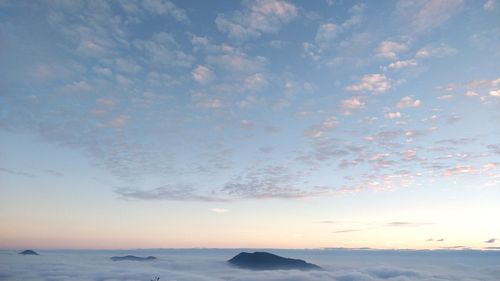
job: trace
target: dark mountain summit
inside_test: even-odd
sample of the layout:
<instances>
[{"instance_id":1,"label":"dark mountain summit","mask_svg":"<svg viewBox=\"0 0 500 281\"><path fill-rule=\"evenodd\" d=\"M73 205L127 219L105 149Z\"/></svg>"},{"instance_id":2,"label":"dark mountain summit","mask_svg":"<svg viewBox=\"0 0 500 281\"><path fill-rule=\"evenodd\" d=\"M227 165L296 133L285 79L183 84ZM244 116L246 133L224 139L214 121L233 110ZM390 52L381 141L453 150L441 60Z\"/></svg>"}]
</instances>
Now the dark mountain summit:
<instances>
[{"instance_id":1,"label":"dark mountain summit","mask_svg":"<svg viewBox=\"0 0 500 281\"><path fill-rule=\"evenodd\" d=\"M259 252L249 253L243 252L230 259L228 262L239 267L247 269L258 270L286 270L290 269L307 270L320 270L321 267L304 261L299 259L295 259L287 258L265 252Z\"/></svg>"},{"instance_id":2,"label":"dark mountain summit","mask_svg":"<svg viewBox=\"0 0 500 281\"><path fill-rule=\"evenodd\" d=\"M39 254L32 250L26 250L21 252L18 254L25 255L37 255Z\"/></svg>"},{"instance_id":3,"label":"dark mountain summit","mask_svg":"<svg viewBox=\"0 0 500 281\"><path fill-rule=\"evenodd\" d=\"M157 258L153 256L143 257L139 257L131 255L126 255L128 256L121 256L123 257L117 256L109 258L113 261L149 261L154 260Z\"/></svg>"}]
</instances>

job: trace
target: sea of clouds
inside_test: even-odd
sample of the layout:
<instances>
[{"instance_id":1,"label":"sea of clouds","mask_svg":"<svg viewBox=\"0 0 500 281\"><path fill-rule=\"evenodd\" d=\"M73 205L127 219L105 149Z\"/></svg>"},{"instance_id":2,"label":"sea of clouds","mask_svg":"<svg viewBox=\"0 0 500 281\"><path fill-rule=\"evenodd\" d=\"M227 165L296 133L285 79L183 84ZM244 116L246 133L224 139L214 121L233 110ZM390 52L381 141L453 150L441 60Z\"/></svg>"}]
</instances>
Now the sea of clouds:
<instances>
[{"instance_id":1,"label":"sea of clouds","mask_svg":"<svg viewBox=\"0 0 500 281\"><path fill-rule=\"evenodd\" d=\"M241 269L229 265L226 261L243 250L233 249L193 249L185 250L163 249L161 250L139 250L117 251L79 250L38 251L39 256L22 256L16 251L4 250L0 251L0 280L38 281L42 280L53 281L66 280L89 281L149 281L157 275L161 281L300 281L304 280L369 281L500 281L500 251L472 251L468 250L452 251L387 251L365 250L267 250L283 256L303 259L321 266L324 271L300 271L296 270L256 271ZM158 258L154 261L140 262L127 261L113 262L109 258L113 256L130 254L140 256L154 256Z\"/></svg>"}]
</instances>

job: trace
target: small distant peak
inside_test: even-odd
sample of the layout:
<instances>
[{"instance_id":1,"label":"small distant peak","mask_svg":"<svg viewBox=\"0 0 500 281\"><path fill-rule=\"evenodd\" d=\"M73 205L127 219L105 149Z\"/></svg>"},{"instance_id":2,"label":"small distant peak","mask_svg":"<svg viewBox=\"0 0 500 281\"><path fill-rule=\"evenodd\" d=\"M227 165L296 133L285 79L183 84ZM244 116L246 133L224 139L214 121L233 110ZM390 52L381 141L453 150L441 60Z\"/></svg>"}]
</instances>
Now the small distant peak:
<instances>
[{"instance_id":1,"label":"small distant peak","mask_svg":"<svg viewBox=\"0 0 500 281\"><path fill-rule=\"evenodd\" d=\"M302 260L298 259L294 259L282 257L271 253L265 252L256 252L252 253L242 252L237 255L229 260L228 262L232 264L241 268L249 269L254 270L287 270L291 269L304 270L321 270L321 267L314 264L308 263Z\"/></svg>"},{"instance_id":2,"label":"small distant peak","mask_svg":"<svg viewBox=\"0 0 500 281\"><path fill-rule=\"evenodd\" d=\"M21 252L18 254L25 255L39 255L38 253L32 250L26 250Z\"/></svg>"},{"instance_id":3,"label":"small distant peak","mask_svg":"<svg viewBox=\"0 0 500 281\"><path fill-rule=\"evenodd\" d=\"M152 256L145 257L141 257L130 255L126 255L128 256L116 256L109 258L113 261L151 261L156 259L156 257Z\"/></svg>"}]
</instances>

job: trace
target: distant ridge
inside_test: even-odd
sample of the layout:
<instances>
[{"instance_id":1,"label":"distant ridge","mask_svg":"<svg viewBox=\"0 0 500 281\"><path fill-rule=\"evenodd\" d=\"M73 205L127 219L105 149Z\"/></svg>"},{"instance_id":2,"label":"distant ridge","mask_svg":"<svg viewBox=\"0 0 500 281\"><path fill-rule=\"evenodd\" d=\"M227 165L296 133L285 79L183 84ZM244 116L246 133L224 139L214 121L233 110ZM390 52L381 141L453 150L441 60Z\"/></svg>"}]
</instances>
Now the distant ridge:
<instances>
[{"instance_id":1,"label":"distant ridge","mask_svg":"<svg viewBox=\"0 0 500 281\"><path fill-rule=\"evenodd\" d=\"M298 259L285 258L280 256L265 252L257 252L251 253L243 252L230 259L228 262L236 266L247 269L256 270L288 270L292 269L305 270L321 270L321 267L314 264L308 263L302 260Z\"/></svg>"},{"instance_id":2,"label":"distant ridge","mask_svg":"<svg viewBox=\"0 0 500 281\"><path fill-rule=\"evenodd\" d=\"M26 250L21 252L18 254L25 255L39 255L38 253L32 250Z\"/></svg>"},{"instance_id":3,"label":"distant ridge","mask_svg":"<svg viewBox=\"0 0 500 281\"><path fill-rule=\"evenodd\" d=\"M153 256L144 257L140 257L131 255L126 255L128 256L116 256L109 258L113 261L149 261L154 260L157 258Z\"/></svg>"}]
</instances>

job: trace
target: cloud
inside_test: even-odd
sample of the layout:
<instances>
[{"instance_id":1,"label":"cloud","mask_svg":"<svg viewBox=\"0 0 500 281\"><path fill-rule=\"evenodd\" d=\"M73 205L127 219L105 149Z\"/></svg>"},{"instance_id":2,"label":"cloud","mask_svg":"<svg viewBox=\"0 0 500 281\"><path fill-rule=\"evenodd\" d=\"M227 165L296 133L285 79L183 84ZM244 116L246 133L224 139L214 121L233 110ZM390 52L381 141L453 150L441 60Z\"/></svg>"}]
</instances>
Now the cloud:
<instances>
[{"instance_id":1,"label":"cloud","mask_svg":"<svg viewBox=\"0 0 500 281\"><path fill-rule=\"evenodd\" d=\"M274 198L281 199L295 199L313 197L328 194L329 189L321 187L305 187L298 184L302 176L302 171L297 172L286 166L278 165L269 165L262 167L255 167L248 169L236 177L225 183L220 193L227 194L230 198L239 199L270 199Z\"/></svg>"},{"instance_id":2,"label":"cloud","mask_svg":"<svg viewBox=\"0 0 500 281\"><path fill-rule=\"evenodd\" d=\"M365 230L366 229L342 229L344 230L339 230L332 232L335 233L346 233L357 232Z\"/></svg>"},{"instance_id":3,"label":"cloud","mask_svg":"<svg viewBox=\"0 0 500 281\"><path fill-rule=\"evenodd\" d=\"M225 14L219 14L216 18L215 22L219 30L223 32L228 33L229 37L242 40L258 37L266 33L275 33L279 31L282 26L292 21L298 14L298 8L293 4L283 0L257 0L245 2L245 6L243 11L236 11L229 15Z\"/></svg>"},{"instance_id":4,"label":"cloud","mask_svg":"<svg viewBox=\"0 0 500 281\"><path fill-rule=\"evenodd\" d=\"M475 97L480 95L476 92L472 91L470 91L470 90L466 92L465 95L465 96L470 97Z\"/></svg>"},{"instance_id":5,"label":"cloud","mask_svg":"<svg viewBox=\"0 0 500 281\"><path fill-rule=\"evenodd\" d=\"M185 53L179 46L172 34L164 32L159 32L154 34L148 39L137 39L132 42L132 45L139 51L145 54L149 60L150 63L154 65L158 65L176 67L190 67L195 60L193 55Z\"/></svg>"},{"instance_id":6,"label":"cloud","mask_svg":"<svg viewBox=\"0 0 500 281\"><path fill-rule=\"evenodd\" d=\"M494 0L486 0L483 6L484 10L488 11L492 11L494 10L496 5L496 1Z\"/></svg>"},{"instance_id":7,"label":"cloud","mask_svg":"<svg viewBox=\"0 0 500 281\"><path fill-rule=\"evenodd\" d=\"M0 172L9 174L14 175L22 176L24 177L33 178L37 176L33 174L28 172L15 170L2 167L0 167Z\"/></svg>"},{"instance_id":8,"label":"cloud","mask_svg":"<svg viewBox=\"0 0 500 281\"><path fill-rule=\"evenodd\" d=\"M189 18L187 16L186 12L182 9L178 8L175 4L168 0L145 0L141 1L142 7L152 14L162 15L167 14L174 18L178 21L183 22L189 22Z\"/></svg>"},{"instance_id":9,"label":"cloud","mask_svg":"<svg viewBox=\"0 0 500 281\"><path fill-rule=\"evenodd\" d=\"M405 158L405 159L410 160L414 159L417 155L417 150L413 149L410 149L406 150L404 154Z\"/></svg>"},{"instance_id":10,"label":"cloud","mask_svg":"<svg viewBox=\"0 0 500 281\"><path fill-rule=\"evenodd\" d=\"M391 84L385 75L381 74L371 74L367 75L364 75L359 83L350 85L345 88L349 91L362 92L367 92L382 93L387 91L391 88Z\"/></svg>"},{"instance_id":11,"label":"cloud","mask_svg":"<svg viewBox=\"0 0 500 281\"><path fill-rule=\"evenodd\" d=\"M240 126L245 129L252 129L254 127L254 123L252 121L244 119L240 121Z\"/></svg>"},{"instance_id":12,"label":"cloud","mask_svg":"<svg viewBox=\"0 0 500 281\"><path fill-rule=\"evenodd\" d=\"M385 117L389 119L398 119L402 118L402 114L399 112L389 112L385 114Z\"/></svg>"},{"instance_id":13,"label":"cloud","mask_svg":"<svg viewBox=\"0 0 500 281\"><path fill-rule=\"evenodd\" d=\"M499 239L493 238L485 241L483 242L485 243L494 243Z\"/></svg>"},{"instance_id":14,"label":"cloud","mask_svg":"<svg viewBox=\"0 0 500 281\"><path fill-rule=\"evenodd\" d=\"M464 165L462 166L457 166L453 168L446 169L443 173L443 176L447 177L465 174L472 174L476 172L476 170L474 166L468 165Z\"/></svg>"},{"instance_id":15,"label":"cloud","mask_svg":"<svg viewBox=\"0 0 500 281\"><path fill-rule=\"evenodd\" d=\"M376 56L392 60L396 60L398 58L397 54L408 49L408 45L406 43L402 43L393 41L382 41L376 51Z\"/></svg>"},{"instance_id":16,"label":"cloud","mask_svg":"<svg viewBox=\"0 0 500 281\"><path fill-rule=\"evenodd\" d=\"M62 87L62 91L67 93L71 93L84 92L90 91L94 88L86 81L78 81L66 85Z\"/></svg>"},{"instance_id":17,"label":"cloud","mask_svg":"<svg viewBox=\"0 0 500 281\"><path fill-rule=\"evenodd\" d=\"M431 225L435 223L423 222L406 222L396 221L394 222L390 222L385 225L385 226L392 227L417 227Z\"/></svg>"},{"instance_id":18,"label":"cloud","mask_svg":"<svg viewBox=\"0 0 500 281\"><path fill-rule=\"evenodd\" d=\"M269 84L267 77L262 73L256 73L246 77L244 81L244 88L251 91L257 91L265 87Z\"/></svg>"},{"instance_id":19,"label":"cloud","mask_svg":"<svg viewBox=\"0 0 500 281\"><path fill-rule=\"evenodd\" d=\"M303 173L302 171L295 172L286 166L276 165L268 165L261 167L252 167L248 168L219 186L209 187L197 186L189 184L167 185L162 186L151 189L130 188L130 187L116 189L115 192L124 199L147 200L197 201L214 202L220 202L250 199L296 199L323 196L330 192L329 188L318 186L307 186L299 185L300 180Z\"/></svg>"},{"instance_id":20,"label":"cloud","mask_svg":"<svg viewBox=\"0 0 500 281\"><path fill-rule=\"evenodd\" d=\"M450 124L454 124L460 121L461 120L461 116L455 113L454 113L447 119L447 123Z\"/></svg>"},{"instance_id":21,"label":"cloud","mask_svg":"<svg viewBox=\"0 0 500 281\"><path fill-rule=\"evenodd\" d=\"M307 281L311 280L324 281L382 281L386 280L415 281L445 280L464 281L472 280L497 281L498 269L495 252L474 251L472 257L461 252L422 251L389 251L340 249L324 250L267 250L282 256L301 259L317 264L326 269L319 271L281 270L252 271L230 266L226 261L241 251L241 249L177 249L173 250L157 249L152 250L142 249L140 250L74 251L39 251L41 256L31 257L17 255L15 251L7 251L2 261L0 279L5 280L19 279L28 281L69 280L107 281L122 280L150 280L157 276L162 280L193 281L221 281L225 280L242 281ZM156 260L149 262L114 262L109 260L109 256L129 254L139 256L156 256ZM443 253L450 259L442 259Z\"/></svg>"},{"instance_id":22,"label":"cloud","mask_svg":"<svg viewBox=\"0 0 500 281\"><path fill-rule=\"evenodd\" d=\"M240 281L380 281L388 280L409 281L453 280L458 281L480 280L485 281L497 281L499 267L497 262L498 252L488 251L463 252L459 249L453 252L431 251L392 250L388 251L369 249L364 249L335 249L311 250L267 250L282 256L301 259L317 264L325 269L320 271L279 270L273 271L256 271L241 269L228 265L226 261L240 252L241 249L159 249L88 251L66 250L37 251L42 255L35 257L20 256L14 251L5 251L1 266L1 280L49 281L47 280L78 280L101 281L130 280L150 280L157 275L162 280L193 281L221 281L225 280ZM108 258L115 255L156 256L156 260L149 262L113 262ZM443 259L443 254L450 258Z\"/></svg>"},{"instance_id":23,"label":"cloud","mask_svg":"<svg viewBox=\"0 0 500 281\"><path fill-rule=\"evenodd\" d=\"M221 99L216 97L212 97L202 92L197 92L193 94L192 95L192 99L195 105L200 108L211 109L217 109L222 108L226 106L225 102Z\"/></svg>"},{"instance_id":24,"label":"cloud","mask_svg":"<svg viewBox=\"0 0 500 281\"><path fill-rule=\"evenodd\" d=\"M351 17L349 18L344 22L341 25L344 30L346 30L357 24L361 22L363 18L365 10L367 9L367 5L366 5L362 3L357 3L349 9L349 11L351 15Z\"/></svg>"},{"instance_id":25,"label":"cloud","mask_svg":"<svg viewBox=\"0 0 500 281\"><path fill-rule=\"evenodd\" d=\"M98 106L110 107L114 106L116 103L117 102L113 99L109 98L100 98L96 100L96 104L100 105Z\"/></svg>"},{"instance_id":26,"label":"cloud","mask_svg":"<svg viewBox=\"0 0 500 281\"><path fill-rule=\"evenodd\" d=\"M211 211L219 214L226 213L230 211L228 209L220 208L214 208L212 209L211 210Z\"/></svg>"},{"instance_id":27,"label":"cloud","mask_svg":"<svg viewBox=\"0 0 500 281\"><path fill-rule=\"evenodd\" d=\"M447 95L442 95L437 97L438 100L447 101L445 100L450 100L454 98L454 96L450 94L445 94Z\"/></svg>"},{"instance_id":28,"label":"cloud","mask_svg":"<svg viewBox=\"0 0 500 281\"><path fill-rule=\"evenodd\" d=\"M313 126L309 129L304 132L304 135L313 138L318 138L324 136L325 133L333 129L338 123L338 121L336 117L332 116L323 120L320 124Z\"/></svg>"},{"instance_id":29,"label":"cloud","mask_svg":"<svg viewBox=\"0 0 500 281\"><path fill-rule=\"evenodd\" d=\"M410 67L414 67L418 65L417 61L415 59L411 59L409 60L397 61L389 64L387 67L390 69L400 69Z\"/></svg>"},{"instance_id":30,"label":"cloud","mask_svg":"<svg viewBox=\"0 0 500 281\"><path fill-rule=\"evenodd\" d=\"M191 72L193 79L199 83L204 84L212 80L214 76L213 72L207 67L202 65L199 65Z\"/></svg>"},{"instance_id":31,"label":"cloud","mask_svg":"<svg viewBox=\"0 0 500 281\"><path fill-rule=\"evenodd\" d=\"M340 104L340 108L342 113L346 115L351 115L353 111L358 110L365 108L365 103L363 99L364 98L359 96L355 96L341 101Z\"/></svg>"},{"instance_id":32,"label":"cloud","mask_svg":"<svg viewBox=\"0 0 500 281\"><path fill-rule=\"evenodd\" d=\"M349 9L350 17L342 23L334 23L335 19L329 19L328 21L320 23L317 29L315 39L314 37L314 42L302 42L303 55L311 58L316 61L320 59L324 53L336 47L340 44L339 37L353 27L358 24L363 20L365 11L367 7L365 4L357 3Z\"/></svg>"},{"instance_id":33,"label":"cloud","mask_svg":"<svg viewBox=\"0 0 500 281\"><path fill-rule=\"evenodd\" d=\"M500 97L500 89L495 89L497 90L493 90L489 91L489 95L495 97Z\"/></svg>"},{"instance_id":34,"label":"cloud","mask_svg":"<svg viewBox=\"0 0 500 281\"><path fill-rule=\"evenodd\" d=\"M416 56L418 58L442 58L456 55L458 52L457 50L448 46L444 44L434 47L430 46L422 48L417 51Z\"/></svg>"},{"instance_id":35,"label":"cloud","mask_svg":"<svg viewBox=\"0 0 500 281\"><path fill-rule=\"evenodd\" d=\"M184 185L165 185L153 189L147 190L141 190L133 188L119 188L114 191L124 199L147 200L160 200L183 201L194 201L217 202L221 202L228 201L228 199L215 196L211 195L199 194L196 189L190 186Z\"/></svg>"},{"instance_id":36,"label":"cloud","mask_svg":"<svg viewBox=\"0 0 500 281\"><path fill-rule=\"evenodd\" d=\"M412 108L420 107L422 104L421 100L415 99L413 97L409 96L404 96L406 97L401 98L401 100L397 102L396 107L399 108L409 108L414 107Z\"/></svg>"},{"instance_id":37,"label":"cloud","mask_svg":"<svg viewBox=\"0 0 500 281\"><path fill-rule=\"evenodd\" d=\"M327 48L332 40L336 38L340 33L341 32L341 28L335 24L333 23L324 23L319 26L315 37L315 41L320 47L321 48Z\"/></svg>"},{"instance_id":38,"label":"cloud","mask_svg":"<svg viewBox=\"0 0 500 281\"><path fill-rule=\"evenodd\" d=\"M130 120L130 116L124 115L120 115L110 120L108 124L112 127L118 128L126 126L129 122Z\"/></svg>"},{"instance_id":39,"label":"cloud","mask_svg":"<svg viewBox=\"0 0 500 281\"><path fill-rule=\"evenodd\" d=\"M256 57L250 57L244 53L240 51L236 50L232 50L219 55L209 56L205 59L209 63L219 67L228 72L234 75L240 73L247 74L251 74L260 73L264 72L264 68L268 61L263 57L258 56Z\"/></svg>"},{"instance_id":40,"label":"cloud","mask_svg":"<svg viewBox=\"0 0 500 281\"><path fill-rule=\"evenodd\" d=\"M431 0L419 1L399 0L397 3L397 10L404 22L408 24L408 28L411 28L413 32L420 33L429 32L445 23L461 11L464 1L460 0Z\"/></svg>"}]
</instances>

